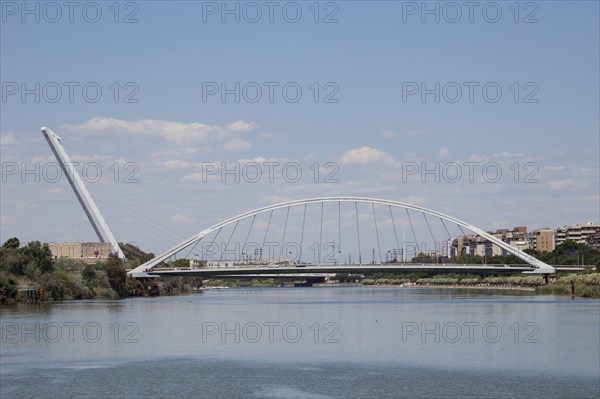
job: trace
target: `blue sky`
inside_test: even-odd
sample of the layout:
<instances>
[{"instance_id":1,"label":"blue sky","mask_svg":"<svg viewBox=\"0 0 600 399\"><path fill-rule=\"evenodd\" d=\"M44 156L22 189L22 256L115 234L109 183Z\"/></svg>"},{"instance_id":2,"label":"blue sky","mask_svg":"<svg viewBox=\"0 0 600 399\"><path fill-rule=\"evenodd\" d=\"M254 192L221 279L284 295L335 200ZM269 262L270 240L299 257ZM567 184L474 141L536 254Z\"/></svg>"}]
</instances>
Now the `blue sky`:
<instances>
[{"instance_id":1,"label":"blue sky","mask_svg":"<svg viewBox=\"0 0 600 399\"><path fill-rule=\"evenodd\" d=\"M54 160L38 128L46 124L61 136L74 161L100 163L104 179L88 185L118 239L137 242L157 252L163 241L140 236L136 222L112 198L135 208L186 237L223 218L280 200L326 195L359 195L401 200L444 211L486 229L524 225L535 228L599 220L599 4L594 1L519 2L516 24L514 2L479 2L469 23L465 2L456 2L464 14L455 24L447 21L455 15L445 2L429 2L427 7L440 7L440 23L431 14L422 22L422 2L363 1L318 3L320 23L314 23L314 2L276 2L273 24L269 22L265 2L255 2L264 13L256 23L246 22L242 13L238 24L231 15L221 22L221 2L120 2L117 24L112 2L96 2L103 14L96 24L85 21L94 17L88 2L77 3L71 24L66 8L54 24L55 11L38 2L40 22L31 14L22 16L21 2L3 2L0 44L2 161L3 165L1 241L16 235L23 240L64 241L93 241L95 236L66 181L36 183L31 176L6 175L7 165L43 165ZM298 183L261 181L255 184L202 180L202 162L249 162L299 162L306 177L313 163L336 163L338 183L316 183L307 177ZM510 177L495 183L462 179L457 183L402 179L403 166L414 163L427 165L472 162L498 162L505 176L510 176L510 165L534 162L538 183L525 184ZM238 104L230 94L223 103L218 94L203 98L203 89L213 82L231 87L256 82L264 89L262 99L253 104L242 97ZM136 163L138 183L114 182L110 165ZM434 88L438 81L441 100L436 103L433 96L406 95L407 86ZM94 104L83 99L81 87L91 82L102 89L102 97ZM302 97L295 104L285 100L280 89L289 82L302 89ZM481 91L486 84L503 90L498 102L487 101ZM50 81L64 88L56 103L49 102L54 92L41 93ZM31 94L21 99L21 83L31 88L40 83L40 103ZM303 10L298 23L287 22L282 8ZM275 83L274 101L269 103L264 82ZM78 82L71 103L64 82ZM229 7L250 10L248 3L228 2ZM473 101L469 102L466 81L475 86ZM503 12L497 23L488 22L498 7ZM451 103L456 85L462 89L461 99ZM138 23L122 23L131 12ZM338 23L322 23L331 12ZM135 90L136 103L123 102ZM215 5L219 9L215 15L205 13ZM338 102L324 103L326 93ZM319 88L319 100L314 102L315 87ZM120 91L114 102L116 82Z\"/></svg>"}]
</instances>

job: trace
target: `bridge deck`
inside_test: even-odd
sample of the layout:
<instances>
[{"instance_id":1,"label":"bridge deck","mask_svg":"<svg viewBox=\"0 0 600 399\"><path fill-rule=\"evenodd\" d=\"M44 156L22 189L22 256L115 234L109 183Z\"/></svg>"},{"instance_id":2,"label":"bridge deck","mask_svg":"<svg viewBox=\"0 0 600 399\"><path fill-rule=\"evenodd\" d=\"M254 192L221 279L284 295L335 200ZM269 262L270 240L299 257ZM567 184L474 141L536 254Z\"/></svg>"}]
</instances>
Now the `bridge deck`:
<instances>
[{"instance_id":1,"label":"bridge deck","mask_svg":"<svg viewBox=\"0 0 600 399\"><path fill-rule=\"evenodd\" d=\"M324 274L347 273L351 274L384 273L431 272L483 273L488 274L502 273L515 274L534 272L536 269L528 265L468 265L418 264L371 264L367 265L314 265L278 267L237 267L215 268L186 269L176 270L156 269L148 272L149 275L158 276L191 276L212 277L216 276L229 277L247 275L253 275L257 278L279 275L285 275L305 278L313 274ZM579 271L583 268L557 268L558 271Z\"/></svg>"}]
</instances>

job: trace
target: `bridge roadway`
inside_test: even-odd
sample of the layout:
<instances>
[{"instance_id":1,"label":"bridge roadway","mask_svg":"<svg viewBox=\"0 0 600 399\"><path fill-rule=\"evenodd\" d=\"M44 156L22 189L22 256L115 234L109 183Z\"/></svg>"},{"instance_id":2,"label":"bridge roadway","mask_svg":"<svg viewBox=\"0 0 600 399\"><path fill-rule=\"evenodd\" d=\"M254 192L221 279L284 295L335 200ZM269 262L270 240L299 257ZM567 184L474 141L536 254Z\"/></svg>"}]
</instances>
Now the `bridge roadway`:
<instances>
[{"instance_id":1,"label":"bridge roadway","mask_svg":"<svg viewBox=\"0 0 600 399\"><path fill-rule=\"evenodd\" d=\"M428 264L411 264L406 263L402 264L324 265L309 264L301 266L289 266L273 267L261 266L257 267L237 266L214 268L184 269L156 269L146 272L150 275L164 277L173 276L220 277L238 278L242 276L258 278L272 278L276 275L287 275L284 277L291 277L308 278L316 275L341 273L356 274L389 273L426 272L446 273L450 272L482 274L507 274L536 273L536 268L526 265L514 265L510 266L501 264L496 265ZM582 267L557 267L557 271L582 271Z\"/></svg>"}]
</instances>

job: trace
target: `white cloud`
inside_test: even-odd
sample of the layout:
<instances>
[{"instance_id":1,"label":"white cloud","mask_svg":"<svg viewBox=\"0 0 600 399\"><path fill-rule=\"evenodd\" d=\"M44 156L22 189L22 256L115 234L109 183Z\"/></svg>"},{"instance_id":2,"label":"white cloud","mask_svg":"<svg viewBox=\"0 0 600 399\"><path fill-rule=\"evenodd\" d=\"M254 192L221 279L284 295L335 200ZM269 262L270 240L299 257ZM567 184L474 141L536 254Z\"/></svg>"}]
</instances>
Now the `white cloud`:
<instances>
[{"instance_id":1,"label":"white cloud","mask_svg":"<svg viewBox=\"0 0 600 399\"><path fill-rule=\"evenodd\" d=\"M265 132L260 132L259 134L258 132L258 137L262 139L274 139L284 137L287 135L285 133L281 133Z\"/></svg>"},{"instance_id":2,"label":"white cloud","mask_svg":"<svg viewBox=\"0 0 600 399\"><path fill-rule=\"evenodd\" d=\"M242 164L252 163L256 163L263 164L267 162L274 163L282 164L283 163L292 161L291 159L283 158L277 158L273 157L267 158L259 156L258 157L250 158L241 158L236 161Z\"/></svg>"},{"instance_id":3,"label":"white cloud","mask_svg":"<svg viewBox=\"0 0 600 399\"><path fill-rule=\"evenodd\" d=\"M259 126L254 122L244 122L243 120L239 120L226 125L227 129L233 132L246 132L254 130L254 129Z\"/></svg>"},{"instance_id":4,"label":"white cloud","mask_svg":"<svg viewBox=\"0 0 600 399\"><path fill-rule=\"evenodd\" d=\"M502 153L500 153L492 154L491 157L494 158L522 158L527 156L526 154L522 153L500 152Z\"/></svg>"},{"instance_id":5,"label":"white cloud","mask_svg":"<svg viewBox=\"0 0 600 399\"><path fill-rule=\"evenodd\" d=\"M84 123L77 125L64 125L60 127L61 130L78 134L98 134L131 135L137 137L158 138L181 145L204 144L213 141L222 141L230 139L234 134L251 130L257 125L253 122L236 121L225 126L209 125L198 123L185 123L161 120L124 120L107 117L95 117Z\"/></svg>"},{"instance_id":6,"label":"white cloud","mask_svg":"<svg viewBox=\"0 0 600 399\"><path fill-rule=\"evenodd\" d=\"M274 204L291 201L293 200L293 198L285 196L271 195L269 196L265 196L260 199L261 203L268 204Z\"/></svg>"},{"instance_id":7,"label":"white cloud","mask_svg":"<svg viewBox=\"0 0 600 399\"><path fill-rule=\"evenodd\" d=\"M234 151L246 150L250 148L251 146L250 142L240 139L234 139L229 141L224 144L224 148L227 150Z\"/></svg>"},{"instance_id":8,"label":"white cloud","mask_svg":"<svg viewBox=\"0 0 600 399\"><path fill-rule=\"evenodd\" d=\"M573 180L569 179L565 179L563 180L559 180L549 181L549 189L552 191L557 191L573 185Z\"/></svg>"},{"instance_id":9,"label":"white cloud","mask_svg":"<svg viewBox=\"0 0 600 399\"><path fill-rule=\"evenodd\" d=\"M59 193L63 192L63 189L61 188L54 188L46 190L47 195L48 194Z\"/></svg>"},{"instance_id":10,"label":"white cloud","mask_svg":"<svg viewBox=\"0 0 600 399\"><path fill-rule=\"evenodd\" d=\"M206 177L205 178L203 173L191 173L181 178L181 181L187 182L196 181L201 181L205 182L207 178Z\"/></svg>"},{"instance_id":11,"label":"white cloud","mask_svg":"<svg viewBox=\"0 0 600 399\"><path fill-rule=\"evenodd\" d=\"M583 200L587 202L593 202L591 203L598 205L596 204L600 203L600 195L594 194L592 195L587 195L583 197Z\"/></svg>"},{"instance_id":12,"label":"white cloud","mask_svg":"<svg viewBox=\"0 0 600 399\"><path fill-rule=\"evenodd\" d=\"M440 157L446 157L450 155L451 154L451 150L445 147L439 150L438 155Z\"/></svg>"},{"instance_id":13,"label":"white cloud","mask_svg":"<svg viewBox=\"0 0 600 399\"><path fill-rule=\"evenodd\" d=\"M426 135L428 132L424 130L420 130L413 129L402 132L397 132L390 130L385 130L380 133L386 138L391 138L403 136L415 136Z\"/></svg>"},{"instance_id":14,"label":"white cloud","mask_svg":"<svg viewBox=\"0 0 600 399\"><path fill-rule=\"evenodd\" d=\"M565 166L550 166L543 168L544 170L553 171L562 171L567 169L567 167Z\"/></svg>"},{"instance_id":15,"label":"white cloud","mask_svg":"<svg viewBox=\"0 0 600 399\"><path fill-rule=\"evenodd\" d=\"M303 157L303 161L313 161L315 159L316 155L314 152L310 152Z\"/></svg>"},{"instance_id":16,"label":"white cloud","mask_svg":"<svg viewBox=\"0 0 600 399\"><path fill-rule=\"evenodd\" d=\"M12 133L8 133L8 134L0 136L0 145L11 145L18 144L18 140L16 139Z\"/></svg>"},{"instance_id":17,"label":"white cloud","mask_svg":"<svg viewBox=\"0 0 600 399\"><path fill-rule=\"evenodd\" d=\"M38 208L38 204L36 203L25 202L21 202L16 205L17 210L18 209L21 210L25 209L26 210L33 210Z\"/></svg>"},{"instance_id":18,"label":"white cloud","mask_svg":"<svg viewBox=\"0 0 600 399\"><path fill-rule=\"evenodd\" d=\"M170 160L163 163L163 167L166 169L170 170L174 170L189 169L192 165L192 163L182 160Z\"/></svg>"},{"instance_id":19,"label":"white cloud","mask_svg":"<svg viewBox=\"0 0 600 399\"><path fill-rule=\"evenodd\" d=\"M171 216L171 221L175 223L186 223L191 221L191 219L186 216L179 214L175 214Z\"/></svg>"},{"instance_id":20,"label":"white cloud","mask_svg":"<svg viewBox=\"0 0 600 399\"><path fill-rule=\"evenodd\" d=\"M594 176L598 174L598 169L585 167L576 167L573 172L575 176Z\"/></svg>"},{"instance_id":21,"label":"white cloud","mask_svg":"<svg viewBox=\"0 0 600 399\"><path fill-rule=\"evenodd\" d=\"M340 163L349 164L365 164L381 162L387 162L391 161L392 157L388 154L380 150L368 147L369 146L364 146L359 148L350 150L342 154L339 161Z\"/></svg>"},{"instance_id":22,"label":"white cloud","mask_svg":"<svg viewBox=\"0 0 600 399\"><path fill-rule=\"evenodd\" d=\"M526 160L537 160L534 156L523 153L501 152L487 155L473 154L470 157L470 161L477 162L489 162L493 161L496 162L500 162L504 161L509 162L517 159L525 161Z\"/></svg>"}]
</instances>

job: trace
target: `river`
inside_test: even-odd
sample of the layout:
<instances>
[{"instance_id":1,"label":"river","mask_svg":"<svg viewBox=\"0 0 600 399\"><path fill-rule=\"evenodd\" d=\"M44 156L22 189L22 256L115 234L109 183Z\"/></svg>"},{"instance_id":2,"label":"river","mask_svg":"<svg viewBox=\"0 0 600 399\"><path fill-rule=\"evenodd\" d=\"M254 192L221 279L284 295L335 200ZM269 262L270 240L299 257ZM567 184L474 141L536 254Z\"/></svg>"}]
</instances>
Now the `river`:
<instances>
[{"instance_id":1,"label":"river","mask_svg":"<svg viewBox=\"0 0 600 399\"><path fill-rule=\"evenodd\" d=\"M316 287L308 288L260 288L212 290L180 296L110 300L68 301L37 305L19 304L0 307L1 344L0 359L0 398L34 397L147 398L164 397L231 398L510 398L533 397L556 398L596 398L600 396L600 300L575 300L565 297L535 295L531 292L417 288L351 287Z\"/></svg>"}]
</instances>

